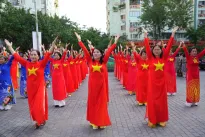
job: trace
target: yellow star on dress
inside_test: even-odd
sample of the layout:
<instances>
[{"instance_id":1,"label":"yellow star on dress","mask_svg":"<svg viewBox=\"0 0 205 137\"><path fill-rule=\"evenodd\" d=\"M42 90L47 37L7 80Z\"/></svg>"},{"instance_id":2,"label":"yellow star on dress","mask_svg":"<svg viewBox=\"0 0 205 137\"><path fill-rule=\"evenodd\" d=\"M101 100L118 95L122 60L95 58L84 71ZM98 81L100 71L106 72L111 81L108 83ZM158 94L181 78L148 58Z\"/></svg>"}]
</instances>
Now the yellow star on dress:
<instances>
[{"instance_id":1,"label":"yellow star on dress","mask_svg":"<svg viewBox=\"0 0 205 137\"><path fill-rule=\"evenodd\" d=\"M128 60L125 60L125 63L128 63Z\"/></svg>"},{"instance_id":2,"label":"yellow star on dress","mask_svg":"<svg viewBox=\"0 0 205 137\"><path fill-rule=\"evenodd\" d=\"M172 62L175 60L173 58L169 58L169 61Z\"/></svg>"},{"instance_id":3,"label":"yellow star on dress","mask_svg":"<svg viewBox=\"0 0 205 137\"><path fill-rule=\"evenodd\" d=\"M83 61L80 61L80 65L82 62Z\"/></svg>"},{"instance_id":4,"label":"yellow star on dress","mask_svg":"<svg viewBox=\"0 0 205 137\"><path fill-rule=\"evenodd\" d=\"M39 69L37 68L32 67L32 69L27 68L29 69L28 70L29 76L32 75L32 74L37 76L36 71Z\"/></svg>"},{"instance_id":5,"label":"yellow star on dress","mask_svg":"<svg viewBox=\"0 0 205 137\"><path fill-rule=\"evenodd\" d=\"M53 65L54 69L59 69L58 66L59 68L59 64L55 64Z\"/></svg>"},{"instance_id":6,"label":"yellow star on dress","mask_svg":"<svg viewBox=\"0 0 205 137\"><path fill-rule=\"evenodd\" d=\"M145 64L140 65L144 68L141 69L144 70L146 69L147 70L149 65L148 65L144 63Z\"/></svg>"},{"instance_id":7,"label":"yellow star on dress","mask_svg":"<svg viewBox=\"0 0 205 137\"><path fill-rule=\"evenodd\" d=\"M76 64L78 64L78 61L76 61Z\"/></svg>"},{"instance_id":8,"label":"yellow star on dress","mask_svg":"<svg viewBox=\"0 0 205 137\"><path fill-rule=\"evenodd\" d=\"M93 71L93 72L97 71L95 72L101 72L100 68L101 70L102 66L103 65L99 66L98 65L98 64L96 65L92 65Z\"/></svg>"},{"instance_id":9,"label":"yellow star on dress","mask_svg":"<svg viewBox=\"0 0 205 137\"><path fill-rule=\"evenodd\" d=\"M193 60L194 63L198 63L198 61L195 57Z\"/></svg>"},{"instance_id":10,"label":"yellow star on dress","mask_svg":"<svg viewBox=\"0 0 205 137\"><path fill-rule=\"evenodd\" d=\"M161 64L158 60L158 63L156 65L154 62L155 68L156 66L155 71L161 70L162 72L163 70L164 63Z\"/></svg>"},{"instance_id":11,"label":"yellow star on dress","mask_svg":"<svg viewBox=\"0 0 205 137\"><path fill-rule=\"evenodd\" d=\"M130 64L133 66L136 66L136 62Z\"/></svg>"},{"instance_id":12,"label":"yellow star on dress","mask_svg":"<svg viewBox=\"0 0 205 137\"><path fill-rule=\"evenodd\" d=\"M73 62L72 60L70 63L71 65L75 63Z\"/></svg>"},{"instance_id":13,"label":"yellow star on dress","mask_svg":"<svg viewBox=\"0 0 205 137\"><path fill-rule=\"evenodd\" d=\"M64 67L68 66L66 65L68 64L63 64Z\"/></svg>"}]
</instances>

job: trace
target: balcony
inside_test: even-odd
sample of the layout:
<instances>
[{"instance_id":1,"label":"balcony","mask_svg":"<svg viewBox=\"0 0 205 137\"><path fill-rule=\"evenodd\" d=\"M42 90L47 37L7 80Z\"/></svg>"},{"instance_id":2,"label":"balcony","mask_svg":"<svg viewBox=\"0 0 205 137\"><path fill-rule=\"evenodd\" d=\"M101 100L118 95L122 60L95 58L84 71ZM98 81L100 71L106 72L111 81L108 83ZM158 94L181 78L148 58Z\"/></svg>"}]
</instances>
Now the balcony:
<instances>
[{"instance_id":1,"label":"balcony","mask_svg":"<svg viewBox=\"0 0 205 137\"><path fill-rule=\"evenodd\" d=\"M136 5L140 4L140 0L130 0L130 5Z\"/></svg>"},{"instance_id":2,"label":"balcony","mask_svg":"<svg viewBox=\"0 0 205 137\"><path fill-rule=\"evenodd\" d=\"M205 8L205 2L203 1L199 1L198 6L198 8Z\"/></svg>"},{"instance_id":3,"label":"balcony","mask_svg":"<svg viewBox=\"0 0 205 137\"><path fill-rule=\"evenodd\" d=\"M204 24L205 24L205 19L200 19L202 20L199 20L198 26L200 26Z\"/></svg>"},{"instance_id":4,"label":"balcony","mask_svg":"<svg viewBox=\"0 0 205 137\"><path fill-rule=\"evenodd\" d=\"M140 9L140 4L136 5L130 5L130 9Z\"/></svg>"},{"instance_id":5,"label":"balcony","mask_svg":"<svg viewBox=\"0 0 205 137\"><path fill-rule=\"evenodd\" d=\"M205 13L200 13L202 14L198 14L198 18L201 19L205 19Z\"/></svg>"},{"instance_id":6,"label":"balcony","mask_svg":"<svg viewBox=\"0 0 205 137\"><path fill-rule=\"evenodd\" d=\"M135 32L139 32L140 30L140 28L134 27L130 27L129 30L129 32L134 33Z\"/></svg>"},{"instance_id":7,"label":"balcony","mask_svg":"<svg viewBox=\"0 0 205 137\"><path fill-rule=\"evenodd\" d=\"M126 8L126 4L124 3L123 3L118 6L120 10L125 9Z\"/></svg>"}]
</instances>

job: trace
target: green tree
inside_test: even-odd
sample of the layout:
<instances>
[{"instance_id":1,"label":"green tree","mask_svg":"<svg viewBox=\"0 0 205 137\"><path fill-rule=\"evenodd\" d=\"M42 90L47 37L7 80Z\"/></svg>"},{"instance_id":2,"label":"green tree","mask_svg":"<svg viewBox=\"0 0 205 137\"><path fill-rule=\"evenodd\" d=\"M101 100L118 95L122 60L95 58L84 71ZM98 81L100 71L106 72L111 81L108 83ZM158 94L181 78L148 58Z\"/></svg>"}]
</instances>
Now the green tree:
<instances>
[{"instance_id":1,"label":"green tree","mask_svg":"<svg viewBox=\"0 0 205 137\"><path fill-rule=\"evenodd\" d=\"M169 29L175 26L179 26L180 27L185 28L189 25L192 20L193 1L191 0L182 1L178 0L144 0L143 3L143 13L141 17L141 23L145 25L153 35L154 39L159 39L162 37L162 33L167 26Z\"/></svg>"},{"instance_id":2,"label":"green tree","mask_svg":"<svg viewBox=\"0 0 205 137\"><path fill-rule=\"evenodd\" d=\"M74 32L78 32L82 37L83 42L87 45L87 39L91 40L93 44L96 48L102 49L106 48L108 44L110 39L108 35L100 32L100 31L92 27L87 30L81 30L78 26L78 24L72 21L68 18L67 17L49 16L40 12L38 12L38 17L39 31L42 32L42 43L46 46L48 46L53 40L56 36L59 36L59 42L61 42L61 45L64 45L69 42L69 43L74 44L75 49L78 49L81 47L77 46L77 40L74 34ZM36 31L35 20L35 15L31 15L29 10L21 9L14 8L10 3L6 3L5 7L0 6L0 39L8 39L14 43L14 47L19 46L21 46L20 50L25 51L31 48L32 48L32 31ZM3 2L3 0L0 0L0 2Z\"/></svg>"},{"instance_id":3,"label":"green tree","mask_svg":"<svg viewBox=\"0 0 205 137\"><path fill-rule=\"evenodd\" d=\"M200 26L195 30L193 27L188 28L186 34L186 35L190 41L192 43L196 46L198 41L203 40L205 40L205 24L204 24Z\"/></svg>"},{"instance_id":4,"label":"green tree","mask_svg":"<svg viewBox=\"0 0 205 137\"><path fill-rule=\"evenodd\" d=\"M31 32L34 30L35 26L35 20L32 15L28 14L29 12L29 10L19 9L14 8L9 4L7 3L5 7L1 9L0 15L1 19L0 24L1 31L0 29L0 38L7 39L8 39L14 42L14 46L22 46L22 49L25 50L32 47L32 37Z\"/></svg>"}]
</instances>

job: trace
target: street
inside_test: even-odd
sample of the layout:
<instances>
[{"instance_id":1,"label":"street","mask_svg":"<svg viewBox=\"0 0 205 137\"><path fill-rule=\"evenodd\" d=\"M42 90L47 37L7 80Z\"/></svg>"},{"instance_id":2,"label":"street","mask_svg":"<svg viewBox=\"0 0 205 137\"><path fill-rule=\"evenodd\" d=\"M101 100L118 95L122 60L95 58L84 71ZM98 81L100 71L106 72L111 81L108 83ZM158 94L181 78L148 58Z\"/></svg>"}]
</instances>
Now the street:
<instances>
[{"instance_id":1,"label":"street","mask_svg":"<svg viewBox=\"0 0 205 137\"><path fill-rule=\"evenodd\" d=\"M110 100L109 107L109 112L112 123L112 126L108 127L104 130L93 130L89 124L86 120L86 109L88 77L86 79L82 84L78 90L73 94L73 96L67 99L67 105L63 108L55 108L53 105L51 87L49 90L49 119L44 127L38 130L34 130L33 123L30 119L27 100L19 96L19 92L17 92L17 104L12 106L14 107L8 111L0 111L0 137L205 137L205 71L200 71L201 83L201 99L198 107L194 107L188 108L185 105L185 96L186 92L185 87L185 78L177 78L177 84L178 92L176 96L172 96L168 98L169 102L169 122L165 128L159 127L151 129L147 126L147 122L144 118L145 114L145 106L139 106L136 104L135 95L133 96L128 95L127 91L124 90L120 84L120 82L116 80L113 73L109 73Z\"/></svg>"}]
</instances>

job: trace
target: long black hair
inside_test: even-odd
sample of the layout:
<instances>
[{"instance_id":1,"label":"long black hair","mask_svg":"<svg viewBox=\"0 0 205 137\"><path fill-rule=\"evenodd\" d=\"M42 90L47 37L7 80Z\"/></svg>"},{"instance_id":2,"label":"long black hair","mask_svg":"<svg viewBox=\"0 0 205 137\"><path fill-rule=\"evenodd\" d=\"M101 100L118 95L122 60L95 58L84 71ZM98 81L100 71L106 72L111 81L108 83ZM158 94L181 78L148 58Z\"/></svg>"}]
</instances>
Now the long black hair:
<instances>
[{"instance_id":1,"label":"long black hair","mask_svg":"<svg viewBox=\"0 0 205 137\"><path fill-rule=\"evenodd\" d=\"M141 57L144 52L146 55L146 52L144 48L140 53L140 55Z\"/></svg>"},{"instance_id":2,"label":"long black hair","mask_svg":"<svg viewBox=\"0 0 205 137\"><path fill-rule=\"evenodd\" d=\"M161 46L156 45L154 45L151 49L152 54L155 59L156 57L153 52L154 48L157 46L161 49L160 59L161 58L163 57L163 51Z\"/></svg>"},{"instance_id":3,"label":"long black hair","mask_svg":"<svg viewBox=\"0 0 205 137\"><path fill-rule=\"evenodd\" d=\"M95 49L94 49L92 53L92 61L94 62L95 61L93 56L94 50L96 50L100 51L100 52L102 56L101 56L99 61L101 65L103 62L104 54L103 50Z\"/></svg>"},{"instance_id":4,"label":"long black hair","mask_svg":"<svg viewBox=\"0 0 205 137\"><path fill-rule=\"evenodd\" d=\"M35 51L39 57L39 61L41 59L41 55L39 50L35 49L32 49L31 52Z\"/></svg>"},{"instance_id":5,"label":"long black hair","mask_svg":"<svg viewBox=\"0 0 205 137\"><path fill-rule=\"evenodd\" d=\"M54 56L55 54L59 54L57 55L60 57L59 61L62 57L62 56L60 52L54 52Z\"/></svg>"},{"instance_id":6,"label":"long black hair","mask_svg":"<svg viewBox=\"0 0 205 137\"><path fill-rule=\"evenodd\" d=\"M189 55L192 51L192 50L196 49L196 50L198 49L194 46L195 47L191 47L189 50Z\"/></svg>"}]
</instances>

